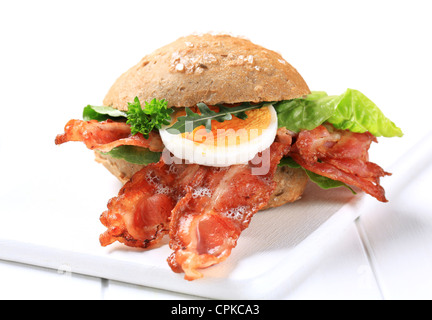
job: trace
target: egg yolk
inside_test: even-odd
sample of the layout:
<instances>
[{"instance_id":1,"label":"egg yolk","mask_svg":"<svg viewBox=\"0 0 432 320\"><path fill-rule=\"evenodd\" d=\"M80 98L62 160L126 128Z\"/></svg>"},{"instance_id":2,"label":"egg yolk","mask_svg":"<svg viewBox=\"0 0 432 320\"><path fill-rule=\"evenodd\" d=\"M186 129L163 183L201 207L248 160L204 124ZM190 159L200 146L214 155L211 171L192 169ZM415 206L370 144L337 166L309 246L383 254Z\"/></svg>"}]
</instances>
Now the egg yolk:
<instances>
[{"instance_id":1,"label":"egg yolk","mask_svg":"<svg viewBox=\"0 0 432 320\"><path fill-rule=\"evenodd\" d=\"M271 114L268 107L261 107L263 108L249 110L245 112L248 117L244 120L240 119L233 115L231 120L227 120L223 122L219 122L215 120L211 120L211 131L207 132L204 126L200 126L196 128L191 132L182 133L182 138L192 141L198 145L202 145L218 147L227 147L236 145L237 146L252 140L262 134L263 130L268 128L271 123ZM174 123L178 117L184 116L186 113L184 108L176 110L172 118ZM208 106L212 110L218 112L219 108L216 106ZM200 113L199 108L195 107L190 109L196 113Z\"/></svg>"}]
</instances>

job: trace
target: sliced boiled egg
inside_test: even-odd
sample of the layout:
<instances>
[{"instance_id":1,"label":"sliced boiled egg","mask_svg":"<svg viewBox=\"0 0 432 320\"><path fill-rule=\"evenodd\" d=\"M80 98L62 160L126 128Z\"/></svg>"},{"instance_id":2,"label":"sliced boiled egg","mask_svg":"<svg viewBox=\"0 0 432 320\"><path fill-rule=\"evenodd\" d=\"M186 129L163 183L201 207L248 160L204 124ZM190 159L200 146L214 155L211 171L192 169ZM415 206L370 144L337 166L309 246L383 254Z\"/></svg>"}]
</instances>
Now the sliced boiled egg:
<instances>
[{"instance_id":1,"label":"sliced boiled egg","mask_svg":"<svg viewBox=\"0 0 432 320\"><path fill-rule=\"evenodd\" d=\"M274 140L278 129L278 123L276 111L272 105L267 105L258 109L246 110L247 118L243 120L233 115L231 120L227 120L223 122L212 120L211 131L207 131L204 126L197 127L191 132L172 134L166 130L170 125L163 127L160 131L160 135L167 151L173 154L176 158L185 160L192 163L209 166L223 167L238 164L244 164L251 160L259 153L270 147ZM175 123L177 118L186 114L185 109L179 109L173 113L171 124ZM210 107L213 111L218 111L218 107ZM197 109L193 111L200 113Z\"/></svg>"}]
</instances>

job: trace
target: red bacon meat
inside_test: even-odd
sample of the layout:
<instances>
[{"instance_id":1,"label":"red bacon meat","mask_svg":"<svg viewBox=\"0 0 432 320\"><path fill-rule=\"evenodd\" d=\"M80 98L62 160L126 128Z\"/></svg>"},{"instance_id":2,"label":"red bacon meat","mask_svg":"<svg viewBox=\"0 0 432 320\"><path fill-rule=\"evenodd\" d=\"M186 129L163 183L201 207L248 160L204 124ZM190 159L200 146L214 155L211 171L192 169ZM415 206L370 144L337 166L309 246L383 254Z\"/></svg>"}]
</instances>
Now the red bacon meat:
<instances>
[{"instance_id":1,"label":"red bacon meat","mask_svg":"<svg viewBox=\"0 0 432 320\"><path fill-rule=\"evenodd\" d=\"M387 175L391 175L376 164L368 161L368 151L372 142L376 142L376 138L368 132L362 133L354 133L347 130L337 130L329 125L322 125L312 130L300 132L289 154L294 160L304 168L315 173L359 188L382 202L387 202L384 190L380 184L380 178Z\"/></svg>"},{"instance_id":2,"label":"red bacon meat","mask_svg":"<svg viewBox=\"0 0 432 320\"><path fill-rule=\"evenodd\" d=\"M121 189L118 195L110 200L106 210L99 219L107 229L100 237L101 246L106 246L116 241L132 247L149 248L157 245L165 235L169 235L170 239L169 245L173 252L168 258L168 263L174 272L185 272L185 279L192 280L202 277L200 270L223 261L229 256L243 230L247 228L254 214L266 205L275 187L273 176L282 157L288 155L304 168L315 173L359 188L383 202L387 201L384 194L384 189L379 185L380 177L390 174L374 163L368 161L368 151L372 142L376 142L376 138L368 133L355 133L344 130L337 130L327 124L308 131L306 130L296 134L283 128L279 130L275 141L270 148L245 165L233 165L229 167L212 167L193 164L166 164L162 158L160 162L148 165L136 173ZM152 132L147 140L141 134L131 135L130 126L124 122L70 120L65 128L65 132L56 137L55 144L61 144L68 141L83 141L88 148L106 152L117 146L131 145L149 148L152 151L162 151L164 146L158 133ZM262 155L267 152L269 156L266 162L255 164L257 158L265 159ZM259 166L267 166L263 173L255 174L254 170Z\"/></svg>"},{"instance_id":3,"label":"red bacon meat","mask_svg":"<svg viewBox=\"0 0 432 320\"><path fill-rule=\"evenodd\" d=\"M96 120L85 121L72 119L66 125L63 134L56 135L55 144L59 145L69 141L79 141L84 142L88 149L94 150L95 149L102 152L108 152L116 147L124 145L131 145L141 147L149 148L150 151L159 152L163 151L164 146L158 133L154 132L150 132L148 140L140 133L132 136L130 126L124 122L117 122L110 120L99 122Z\"/></svg>"},{"instance_id":4,"label":"red bacon meat","mask_svg":"<svg viewBox=\"0 0 432 320\"><path fill-rule=\"evenodd\" d=\"M130 181L126 183L117 196L109 201L107 210L101 215L101 222L109 229L100 237L101 245L106 246L117 240L129 246L147 248L155 245L169 230L170 248L175 251L168 259L169 264L175 272L185 272L185 279L192 280L202 276L198 270L223 261L229 256L243 230L247 228L253 215L266 205L275 187L273 176L280 160L290 147L274 141L269 151L270 158L259 165L266 165L265 174L259 175L252 174L253 169L258 167L253 160L245 165L237 165L221 168L195 165L175 164L167 165L162 160L156 164L150 164L134 175Z\"/></svg>"}]
</instances>

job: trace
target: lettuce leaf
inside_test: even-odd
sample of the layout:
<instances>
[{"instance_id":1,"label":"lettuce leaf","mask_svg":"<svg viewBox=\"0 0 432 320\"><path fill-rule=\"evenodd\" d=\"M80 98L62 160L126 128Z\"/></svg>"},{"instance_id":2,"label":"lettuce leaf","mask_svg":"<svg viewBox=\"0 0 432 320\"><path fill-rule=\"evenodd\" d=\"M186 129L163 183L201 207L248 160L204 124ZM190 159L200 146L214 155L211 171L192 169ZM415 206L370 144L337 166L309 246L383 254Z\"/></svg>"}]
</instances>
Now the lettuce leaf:
<instances>
[{"instance_id":1,"label":"lettuce leaf","mask_svg":"<svg viewBox=\"0 0 432 320\"><path fill-rule=\"evenodd\" d=\"M118 120L118 118L122 117L126 118L127 117L126 113L117 109L107 106L96 106L88 105L84 108L83 113L83 120L88 121L92 120L103 121L110 119L117 118L114 120Z\"/></svg>"},{"instance_id":2,"label":"lettuce leaf","mask_svg":"<svg viewBox=\"0 0 432 320\"><path fill-rule=\"evenodd\" d=\"M301 98L290 100L286 100L279 102L274 105L276 111L278 115L278 123L279 127L285 127L291 131L298 132L301 130L313 130L324 122L334 114L334 105L332 97L330 97L324 92L313 92L305 98Z\"/></svg>"},{"instance_id":3,"label":"lettuce leaf","mask_svg":"<svg viewBox=\"0 0 432 320\"><path fill-rule=\"evenodd\" d=\"M328 189L340 187L345 187L349 189L353 194L357 194L356 193L351 187L344 183L340 181L334 180L324 176L317 174L306 169L302 167L297 163L290 157L283 157L278 165L279 166L288 166L292 168L302 168L306 173L312 182L313 182L323 189Z\"/></svg>"},{"instance_id":4,"label":"lettuce leaf","mask_svg":"<svg viewBox=\"0 0 432 320\"><path fill-rule=\"evenodd\" d=\"M396 126L392 121L388 119L376 105L362 93L356 90L348 89L344 93L338 96L329 96L324 92L312 92L308 97L284 101L275 104L275 108L278 114L279 127L285 127L291 131L298 132L301 130L311 130L325 122L329 122L337 129L342 129L362 133L368 131L376 137L399 137L403 136L401 129Z\"/></svg>"},{"instance_id":5,"label":"lettuce leaf","mask_svg":"<svg viewBox=\"0 0 432 320\"><path fill-rule=\"evenodd\" d=\"M146 148L134 146L126 145L115 147L110 151L102 154L110 156L117 159L122 159L128 162L135 164L143 165L147 165L151 163L159 162L161 156L161 152L153 152Z\"/></svg>"},{"instance_id":6,"label":"lettuce leaf","mask_svg":"<svg viewBox=\"0 0 432 320\"><path fill-rule=\"evenodd\" d=\"M122 159L130 163L142 165L146 165L160 161L161 153L159 152L153 152L146 148L128 145L123 145L112 149L111 151L105 153L101 152L102 154L110 156L117 159ZM83 120L88 121L92 120L103 121L110 119L117 121L126 121L127 113L107 106L97 106L87 105L83 111Z\"/></svg>"},{"instance_id":7,"label":"lettuce leaf","mask_svg":"<svg viewBox=\"0 0 432 320\"><path fill-rule=\"evenodd\" d=\"M391 120L387 118L375 104L363 94L356 90L348 89L344 94L335 98L337 102L334 113L327 121L331 123L335 128L340 129L349 130L353 132L360 132L360 133L368 131L376 137L384 136L385 137L399 137L403 136L401 129L396 126Z\"/></svg>"}]
</instances>

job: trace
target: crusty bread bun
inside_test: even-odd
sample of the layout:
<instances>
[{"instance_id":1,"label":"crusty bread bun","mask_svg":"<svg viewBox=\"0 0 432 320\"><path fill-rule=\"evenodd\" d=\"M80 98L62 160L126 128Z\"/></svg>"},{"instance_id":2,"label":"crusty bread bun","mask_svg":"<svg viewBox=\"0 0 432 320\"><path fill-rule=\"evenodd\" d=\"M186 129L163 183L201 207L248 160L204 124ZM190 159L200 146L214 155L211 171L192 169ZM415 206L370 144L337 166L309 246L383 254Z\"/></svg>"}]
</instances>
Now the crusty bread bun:
<instances>
[{"instance_id":1,"label":"crusty bread bun","mask_svg":"<svg viewBox=\"0 0 432 320\"><path fill-rule=\"evenodd\" d=\"M215 35L205 34L182 37L144 57L139 63L128 70L117 79L106 95L103 104L121 110L127 110L129 103L137 96L142 104L155 98L167 100L169 107L191 107L201 102L211 105L224 103L229 104L244 102L278 101L293 99L309 94L310 90L301 76L280 54L257 45L248 40L227 35ZM274 179L278 184L266 208L276 207L300 198L309 179L303 170L284 167L277 169ZM143 167L96 152L96 162L101 163L123 183L127 182L133 174Z\"/></svg>"},{"instance_id":2,"label":"crusty bread bun","mask_svg":"<svg viewBox=\"0 0 432 320\"><path fill-rule=\"evenodd\" d=\"M225 35L212 35L206 34L183 37L161 48L146 56L136 65L131 68L117 79L107 94L103 102L105 106L110 106L122 110L127 110L128 102L132 102L137 95L141 102L150 101L154 98L167 100L170 107L190 107L202 102L211 105L223 103L231 104L245 102L279 101L297 98L310 93L309 88L299 73L277 53L254 44L248 40Z\"/></svg>"}]
</instances>

